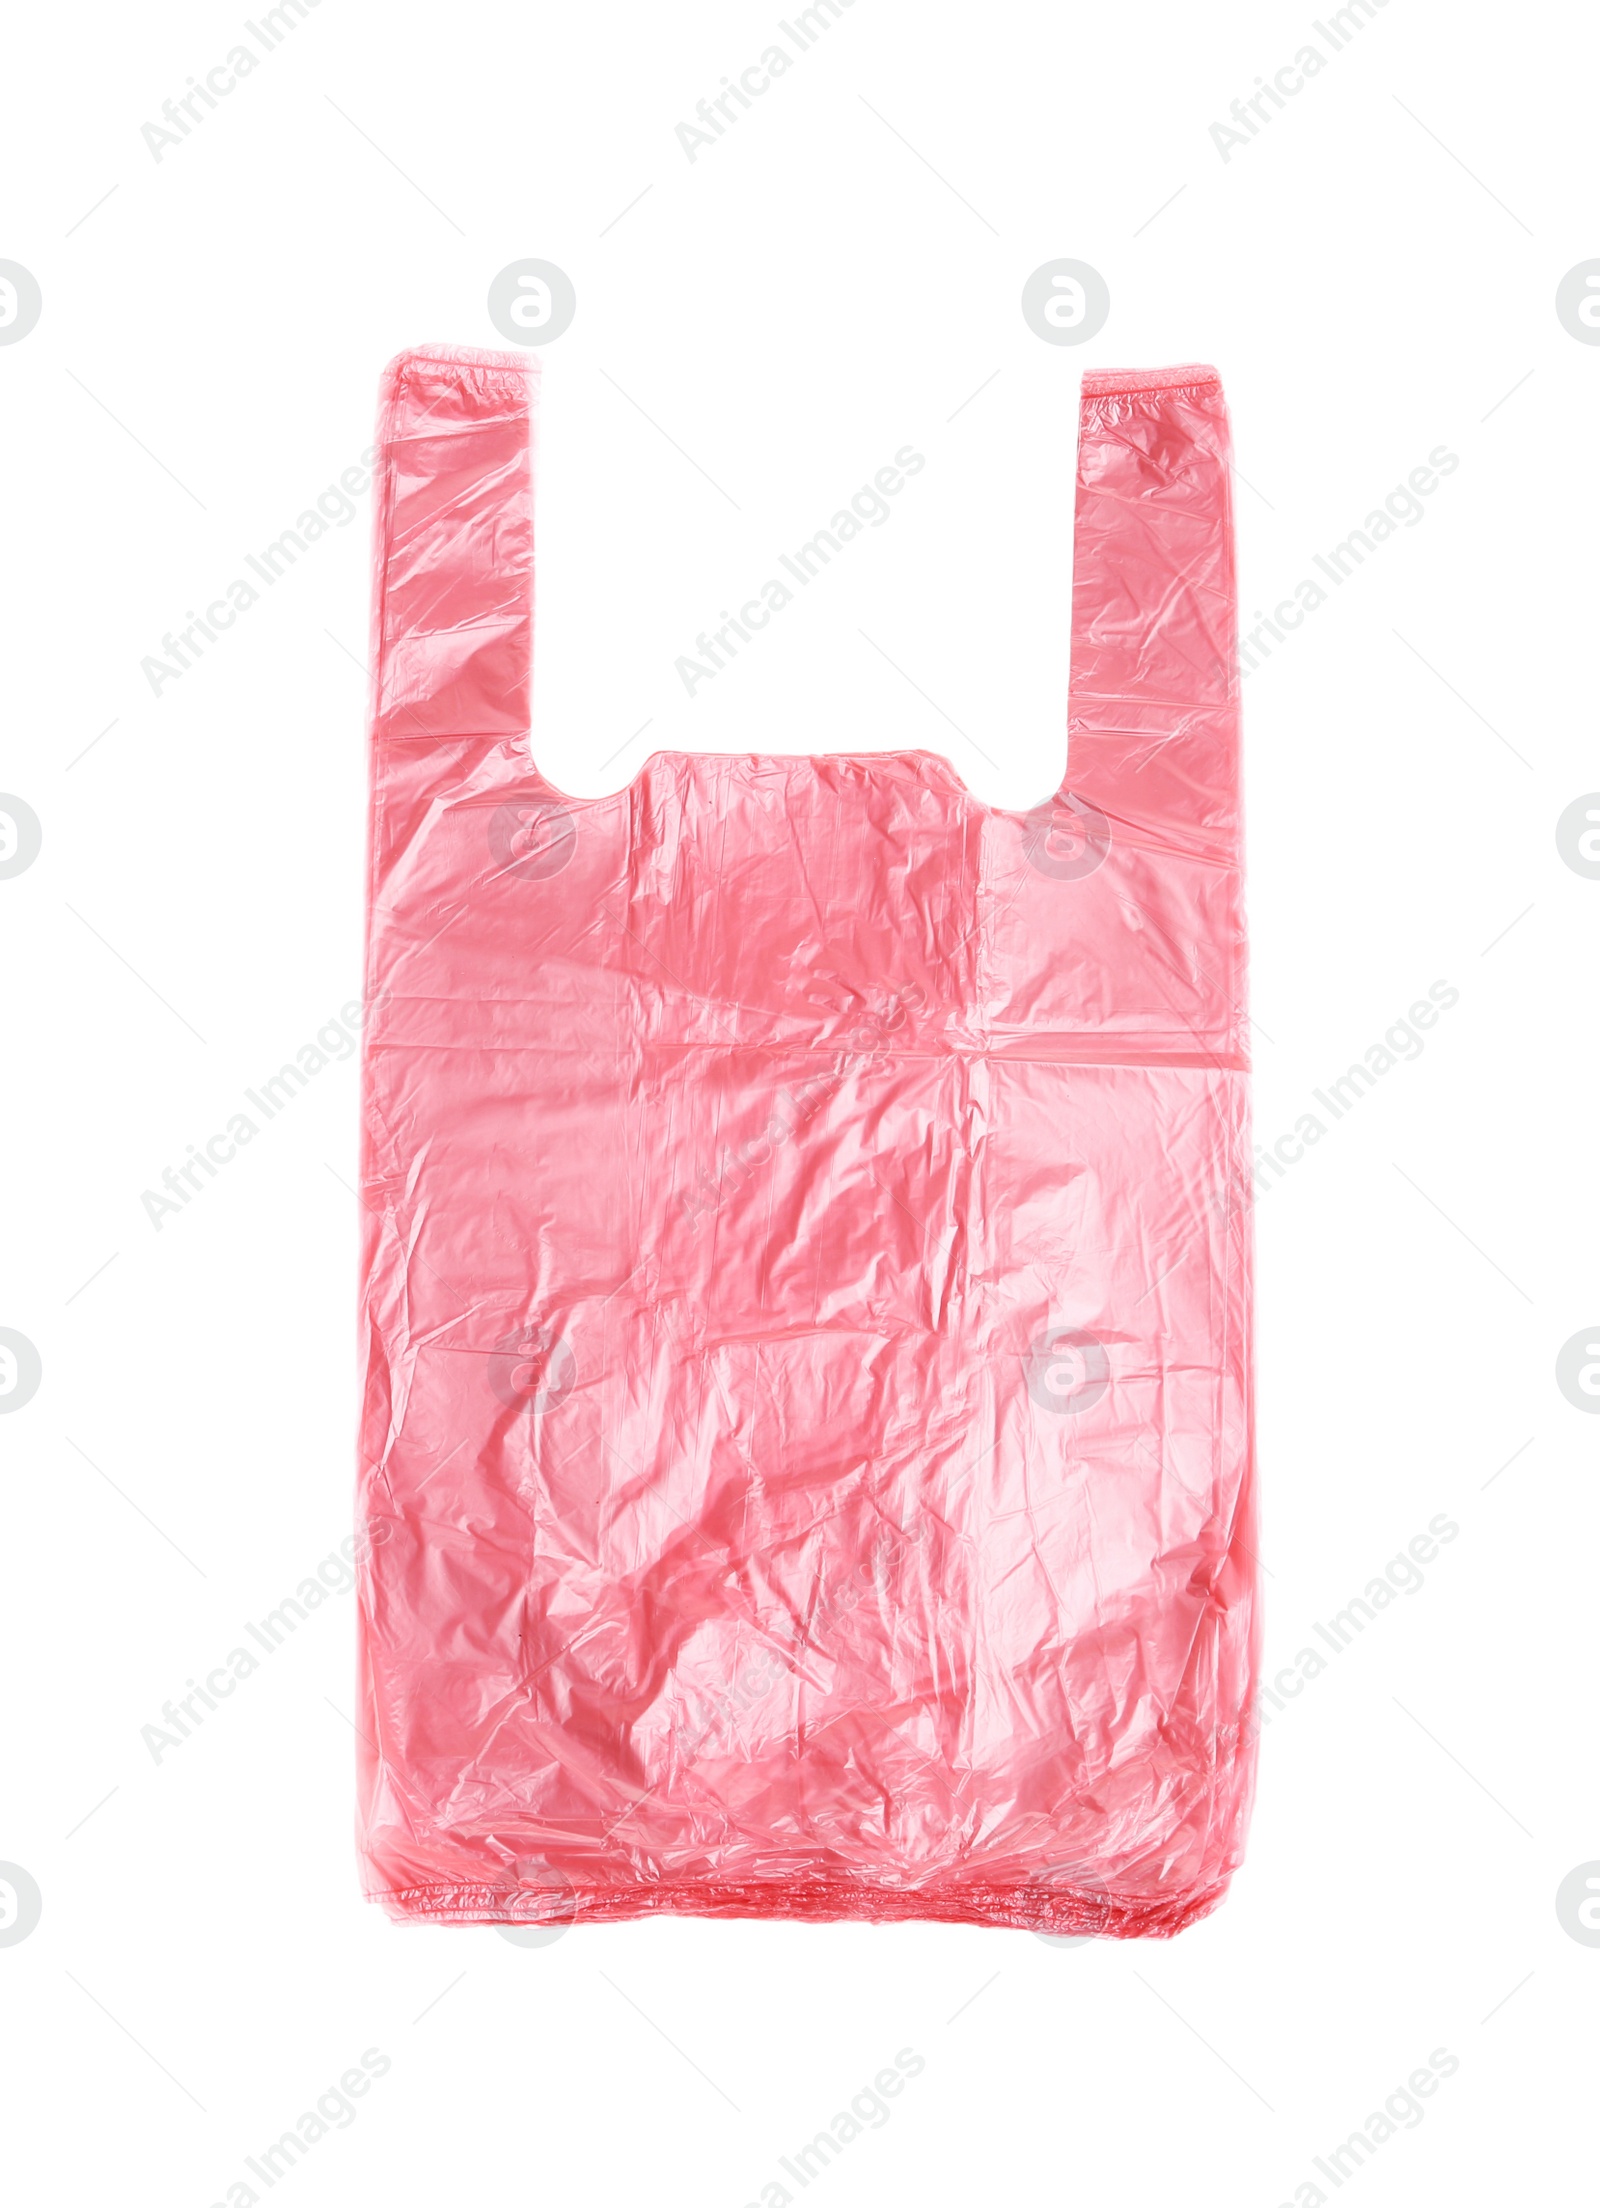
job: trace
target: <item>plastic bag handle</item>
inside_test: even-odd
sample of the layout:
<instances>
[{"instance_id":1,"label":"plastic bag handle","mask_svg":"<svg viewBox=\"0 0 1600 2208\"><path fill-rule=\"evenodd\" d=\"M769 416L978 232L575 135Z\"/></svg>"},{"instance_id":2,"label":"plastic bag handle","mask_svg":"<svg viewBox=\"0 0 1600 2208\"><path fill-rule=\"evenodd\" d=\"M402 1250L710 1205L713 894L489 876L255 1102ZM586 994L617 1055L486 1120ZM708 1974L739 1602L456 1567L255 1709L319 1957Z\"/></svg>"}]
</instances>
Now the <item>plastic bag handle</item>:
<instances>
[{"instance_id":1,"label":"plastic bag handle","mask_svg":"<svg viewBox=\"0 0 1600 2208\"><path fill-rule=\"evenodd\" d=\"M1105 812L1119 842L1201 853L1225 865L1239 864L1239 706L1229 424L1220 380L1212 367L1196 366L1149 372L1089 372L1082 387L1076 503L1072 664L1066 789Z\"/></svg>"},{"instance_id":2,"label":"plastic bag handle","mask_svg":"<svg viewBox=\"0 0 1600 2208\"><path fill-rule=\"evenodd\" d=\"M539 365L527 355L438 347L402 353L386 369L380 394L375 519L376 580L372 641L372 728L375 745L520 740L530 727L533 569L532 432Z\"/></svg>"}]
</instances>

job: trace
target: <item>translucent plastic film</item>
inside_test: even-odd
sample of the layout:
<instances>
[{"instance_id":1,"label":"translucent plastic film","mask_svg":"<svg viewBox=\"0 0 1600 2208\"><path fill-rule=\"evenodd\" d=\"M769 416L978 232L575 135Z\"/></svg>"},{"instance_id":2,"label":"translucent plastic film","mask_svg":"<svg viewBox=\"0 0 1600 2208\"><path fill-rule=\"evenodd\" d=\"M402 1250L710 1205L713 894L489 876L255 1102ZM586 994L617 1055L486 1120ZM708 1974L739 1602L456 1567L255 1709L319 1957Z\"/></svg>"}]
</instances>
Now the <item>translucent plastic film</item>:
<instances>
[{"instance_id":1,"label":"translucent plastic film","mask_svg":"<svg viewBox=\"0 0 1600 2208\"><path fill-rule=\"evenodd\" d=\"M379 437L363 1260L361 1841L368 1892L399 1917L503 1922L697 1915L947 1919L1063 1933L1169 1934L1216 1905L1240 1856L1252 1785L1254 1672L1248 1080L1228 428L1219 380L1205 367L1084 378L1066 775L1055 800L1027 815L981 804L937 754L654 756L619 794L576 801L544 781L528 754L533 565L530 360L437 350L404 355L385 375Z\"/></svg>"}]
</instances>

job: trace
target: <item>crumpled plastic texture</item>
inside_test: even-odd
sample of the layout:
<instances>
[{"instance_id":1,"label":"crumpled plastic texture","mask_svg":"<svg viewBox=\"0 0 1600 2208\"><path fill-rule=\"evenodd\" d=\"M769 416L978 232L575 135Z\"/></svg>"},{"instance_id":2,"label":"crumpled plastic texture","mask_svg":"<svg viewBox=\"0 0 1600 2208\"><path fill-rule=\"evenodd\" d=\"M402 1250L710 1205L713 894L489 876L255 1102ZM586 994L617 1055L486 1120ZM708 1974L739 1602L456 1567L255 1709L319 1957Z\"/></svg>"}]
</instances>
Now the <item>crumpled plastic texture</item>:
<instances>
[{"instance_id":1,"label":"crumpled plastic texture","mask_svg":"<svg viewBox=\"0 0 1600 2208\"><path fill-rule=\"evenodd\" d=\"M587 801L562 794L530 762L533 359L435 348L402 355L384 376L379 438L364 1159L360 1840L368 1892L399 1919L550 1923L647 1914L951 1920L1064 1934L1169 1935L1217 1904L1241 1855L1254 1769L1250 1154L1229 439L1221 385L1208 367L1083 379L1066 781L1031 814L982 804L933 752L652 757L623 791Z\"/></svg>"}]
</instances>

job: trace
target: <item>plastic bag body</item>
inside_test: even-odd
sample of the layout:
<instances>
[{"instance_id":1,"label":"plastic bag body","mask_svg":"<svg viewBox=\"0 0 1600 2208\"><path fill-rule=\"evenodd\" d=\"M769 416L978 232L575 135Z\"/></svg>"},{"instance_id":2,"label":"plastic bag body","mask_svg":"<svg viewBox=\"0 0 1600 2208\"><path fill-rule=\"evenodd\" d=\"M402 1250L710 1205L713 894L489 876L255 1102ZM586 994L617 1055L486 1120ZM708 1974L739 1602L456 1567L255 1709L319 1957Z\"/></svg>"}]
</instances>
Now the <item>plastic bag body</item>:
<instances>
[{"instance_id":1,"label":"plastic bag body","mask_svg":"<svg viewBox=\"0 0 1600 2208\"><path fill-rule=\"evenodd\" d=\"M984 806L935 754L654 756L623 792L580 802L547 784L527 755L533 567L529 360L444 352L403 355L386 374L379 432L368 1021L364 1055L361 1844L368 1892L400 1917L508 1922L682 1914L949 1919L1057 1932L1170 1933L1216 1904L1240 1855L1251 1790L1254 1643L1248 1085L1228 428L1212 370L1088 376L1082 397L1067 783L1031 815Z\"/></svg>"}]
</instances>

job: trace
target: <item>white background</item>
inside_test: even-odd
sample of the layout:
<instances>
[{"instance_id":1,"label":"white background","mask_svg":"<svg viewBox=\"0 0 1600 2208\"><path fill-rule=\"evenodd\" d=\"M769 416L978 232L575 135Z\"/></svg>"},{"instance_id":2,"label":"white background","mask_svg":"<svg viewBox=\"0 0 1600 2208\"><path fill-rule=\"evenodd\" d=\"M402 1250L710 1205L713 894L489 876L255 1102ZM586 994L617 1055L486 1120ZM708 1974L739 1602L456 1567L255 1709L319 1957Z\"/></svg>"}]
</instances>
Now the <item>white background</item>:
<instances>
[{"instance_id":1,"label":"white background","mask_svg":"<svg viewBox=\"0 0 1600 2208\"><path fill-rule=\"evenodd\" d=\"M725 138L690 164L674 128L773 41L776 7L434 8L324 0L159 164L140 130L244 35L228 7L31 9L9 32L1 251L39 278L43 318L1 357L7 789L43 820L43 855L0 891L8 1075L0 1319L40 1348L40 1392L1 1425L6 1739L0 1854L39 1882L42 1922L0 1955L6 2143L22 2200L207 2206L368 2047L392 2068L277 2189L314 2201L743 2204L902 2047L927 2068L812 2189L828 2200L1280 2204L1436 2048L1460 2069L1347 2186L1363 2203L1572 2198L1589 2151L1599 1954L1557 1923L1558 1882L1600 1852L1594 1730L1595 1427L1555 1386L1559 1347L1600 1317L1592 1156L1595 884L1561 862L1555 820L1599 781L1592 674L1595 349L1557 322L1556 282L1600 247L1592 186L1595 37L1577 9L1467 10L1395 0L1226 163L1209 128L1314 35L1295 7L1076 9L859 0ZM1269 1677L1440 1512L1460 1536L1268 1729L1247 1862L1221 1912L1172 1943L1059 1946L983 1929L670 1922L579 1929L530 1951L486 1929L396 1928L358 1899L352 1838L352 1604L338 1598L159 1767L140 1733L347 1535L353 1457L356 1066L337 1064L158 1233L140 1197L360 989L369 510L330 534L197 665L154 697L139 665L369 445L379 368L417 340L500 346L484 305L495 272L533 254L570 272L579 313L544 358L535 751L556 783L582 795L622 786L652 748L944 750L982 798L1027 806L1059 781L1067 671L1073 445L1082 368L1215 361L1234 413L1243 608L1274 604L1440 443L1460 467L1245 687L1258 1136L1274 1139L1436 979L1461 1001L1258 1207L1260 1432ZM672 663L908 441L928 457L893 513L692 702ZM1024 278L1064 254L1107 277L1110 323L1082 349L1042 344L1018 311Z\"/></svg>"}]
</instances>

